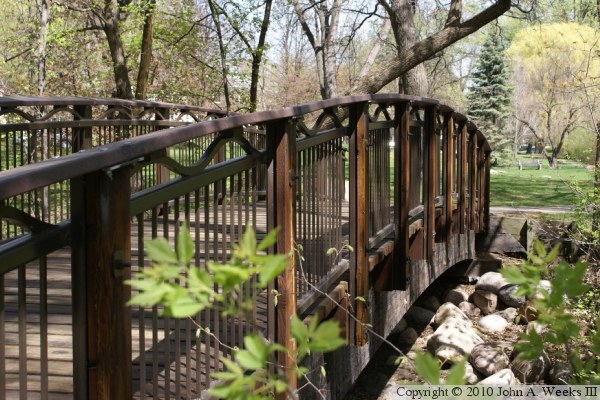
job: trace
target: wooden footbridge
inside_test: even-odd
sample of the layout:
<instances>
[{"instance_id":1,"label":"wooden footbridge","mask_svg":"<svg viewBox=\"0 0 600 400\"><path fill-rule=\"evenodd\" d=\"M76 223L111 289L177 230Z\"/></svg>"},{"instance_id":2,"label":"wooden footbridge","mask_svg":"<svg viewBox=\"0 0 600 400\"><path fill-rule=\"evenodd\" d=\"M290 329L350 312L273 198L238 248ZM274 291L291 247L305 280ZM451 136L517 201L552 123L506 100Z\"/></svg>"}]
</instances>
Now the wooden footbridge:
<instances>
[{"instance_id":1,"label":"wooden footbridge","mask_svg":"<svg viewBox=\"0 0 600 400\"><path fill-rule=\"evenodd\" d=\"M259 328L273 340L288 344L290 315L337 318L349 343L343 350L309 361L320 366L326 360L329 379L321 383L327 397L340 398L380 343L319 292L327 292L380 334L386 336L419 294L448 267L474 258L474 238L488 227L490 150L484 135L464 115L435 100L394 94L381 94L346 97L246 115L226 115L218 110L152 102L78 98L0 98L0 399L131 399L197 399L211 383L210 374L222 368L220 357L231 357L230 346L241 346L244 333ZM195 264L228 259L230 243L237 242L246 226L252 225L259 235L276 226L280 228L274 252L287 253L302 245L303 265L292 265L269 287L279 292L277 307L268 295L260 296L253 321L226 318L205 311L192 321L162 318L159 308L126 308L132 290L122 281L150 264L144 253L145 242L156 236L174 240L182 222L189 224L195 245ZM327 256L327 248L340 247L346 242L355 250L339 257ZM196 336L196 323L210 327L215 337Z\"/></svg>"}]
</instances>

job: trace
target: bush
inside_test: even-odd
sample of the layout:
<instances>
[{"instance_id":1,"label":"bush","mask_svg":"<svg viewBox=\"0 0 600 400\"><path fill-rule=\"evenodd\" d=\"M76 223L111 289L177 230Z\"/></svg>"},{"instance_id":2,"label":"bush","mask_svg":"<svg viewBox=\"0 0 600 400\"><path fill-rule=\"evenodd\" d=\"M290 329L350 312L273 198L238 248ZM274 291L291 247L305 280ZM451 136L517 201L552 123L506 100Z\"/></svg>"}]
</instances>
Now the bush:
<instances>
[{"instance_id":1,"label":"bush","mask_svg":"<svg viewBox=\"0 0 600 400\"><path fill-rule=\"evenodd\" d=\"M596 139L594 132L583 129L580 128L571 133L567 139L561 151L561 156L567 159L576 161L591 165L595 163L594 156L595 158L595 148L594 144Z\"/></svg>"}]
</instances>

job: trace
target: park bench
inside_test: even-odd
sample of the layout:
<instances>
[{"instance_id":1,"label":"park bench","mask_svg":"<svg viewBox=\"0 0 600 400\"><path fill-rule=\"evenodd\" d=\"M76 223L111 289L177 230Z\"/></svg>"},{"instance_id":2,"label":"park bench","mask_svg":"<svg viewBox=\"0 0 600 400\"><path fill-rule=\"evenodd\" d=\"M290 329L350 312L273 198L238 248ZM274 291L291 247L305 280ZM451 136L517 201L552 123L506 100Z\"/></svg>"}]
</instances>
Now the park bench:
<instances>
[{"instance_id":1,"label":"park bench","mask_svg":"<svg viewBox=\"0 0 600 400\"><path fill-rule=\"evenodd\" d=\"M542 164L540 160L529 162L523 162L520 160L519 160L517 165L519 170L523 170L523 168L528 167L534 167L538 170L541 170L542 168Z\"/></svg>"}]
</instances>

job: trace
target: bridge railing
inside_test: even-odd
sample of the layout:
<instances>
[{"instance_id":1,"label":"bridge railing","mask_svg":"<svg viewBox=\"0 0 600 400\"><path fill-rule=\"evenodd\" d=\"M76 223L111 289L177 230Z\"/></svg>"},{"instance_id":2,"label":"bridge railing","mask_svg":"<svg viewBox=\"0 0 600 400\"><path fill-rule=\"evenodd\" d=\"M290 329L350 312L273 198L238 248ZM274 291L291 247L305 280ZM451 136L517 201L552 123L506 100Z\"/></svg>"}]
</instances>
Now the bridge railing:
<instances>
[{"instance_id":1,"label":"bridge railing","mask_svg":"<svg viewBox=\"0 0 600 400\"><path fill-rule=\"evenodd\" d=\"M0 172L0 219L23 229L0 243L0 394L73 393L76 398L87 398L89 393L108 393L110 398L197 397L210 383L210 373L222 368L220 356L230 357L246 332L261 329L272 339L288 345L290 315L313 313L322 291L328 292L346 280L349 298L360 321L369 321L364 303L353 299L368 296L381 254L392 254L394 261L383 284L375 284L377 290L404 289L419 271L413 268L416 260L434 260L437 243L448 243L458 234L485 230L489 201L489 147L482 133L460 113L434 100L391 94L346 97L253 114L232 116L152 132L55 158L19 166ZM260 297L251 321L225 318L208 311L186 322L160 317L160 307L130 309L124 306L132 291L122 281L151 263L143 252L147 239L161 236L173 243L182 222L190 227L196 250L193 263L204 268L209 261L227 261L231 243L238 241L245 227L252 225L259 235L276 226L280 227L274 253L298 254L285 272ZM30 193L49 191L58 184L69 188L67 199L48 196L49 206L63 208L60 220L46 220L24 205ZM366 339L362 324L346 324L349 341L360 346ZM134 177L167 168L170 180L150 180L140 187ZM196 335L197 326L209 327L214 336ZM203 151L180 155L195 145ZM282 355L281 364L290 367L292 360ZM329 247L345 251L328 254ZM277 307L271 293L277 289ZM96 127L90 119L85 129Z\"/></svg>"}]
</instances>

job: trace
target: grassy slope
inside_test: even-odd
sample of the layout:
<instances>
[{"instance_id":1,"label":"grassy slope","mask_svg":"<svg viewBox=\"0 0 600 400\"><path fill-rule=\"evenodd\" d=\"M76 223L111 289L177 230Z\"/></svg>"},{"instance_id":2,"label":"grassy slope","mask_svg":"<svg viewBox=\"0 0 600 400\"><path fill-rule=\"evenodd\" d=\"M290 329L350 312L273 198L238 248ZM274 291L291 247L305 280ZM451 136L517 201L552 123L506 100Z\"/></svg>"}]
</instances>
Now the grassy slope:
<instances>
[{"instance_id":1,"label":"grassy slope","mask_svg":"<svg viewBox=\"0 0 600 400\"><path fill-rule=\"evenodd\" d=\"M491 206L541 206L574 205L578 202L574 187L587 191L592 190L592 172L582 167L565 165L556 170L551 170L544 165L542 170L528 169L520 171L516 167L500 168L492 168L491 183Z\"/></svg>"}]
</instances>

